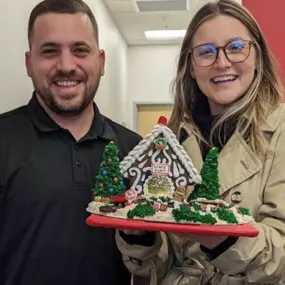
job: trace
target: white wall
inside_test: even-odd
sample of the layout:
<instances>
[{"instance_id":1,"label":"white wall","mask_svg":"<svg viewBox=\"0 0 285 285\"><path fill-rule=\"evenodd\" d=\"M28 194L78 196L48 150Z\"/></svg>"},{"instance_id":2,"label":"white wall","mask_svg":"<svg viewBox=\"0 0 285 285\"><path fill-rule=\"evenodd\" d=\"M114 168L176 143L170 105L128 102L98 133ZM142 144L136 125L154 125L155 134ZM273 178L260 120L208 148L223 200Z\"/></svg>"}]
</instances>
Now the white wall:
<instances>
[{"instance_id":1,"label":"white wall","mask_svg":"<svg viewBox=\"0 0 285 285\"><path fill-rule=\"evenodd\" d=\"M28 47L26 38L27 36L28 16L31 9L39 1L33 0L29 0L21 1L12 0L8 1L1 1L0 33L1 37L0 54L0 79L1 83L0 102L0 113L19 106L26 103L30 97L32 92L32 86L29 79L26 75L25 66L25 59L24 54Z\"/></svg>"},{"instance_id":2,"label":"white wall","mask_svg":"<svg viewBox=\"0 0 285 285\"><path fill-rule=\"evenodd\" d=\"M26 74L25 67L24 54L28 47L27 42L27 29L29 13L36 4L40 2L39 0L26 0L22 1L12 0L7 1L1 1L0 34L1 34L0 57L0 76L1 80L0 109L1 113L27 103L31 96L33 89L32 84ZM124 108L127 97L127 47L110 17L100 0L87 0L86 3L88 3L98 21L100 36L100 47L106 50L107 59L106 66L106 73L101 82L96 99L102 112L111 118L119 122L124 121L124 115L127 118ZM121 109L117 107L121 105Z\"/></svg>"},{"instance_id":3,"label":"white wall","mask_svg":"<svg viewBox=\"0 0 285 285\"><path fill-rule=\"evenodd\" d=\"M163 45L159 46L137 46L129 47L128 52L128 111L129 116L128 119L128 127L134 130L134 112L133 103L167 103L172 102L172 94L170 89L170 85L175 76L179 53L180 51L180 45L176 45L170 46Z\"/></svg>"},{"instance_id":4,"label":"white wall","mask_svg":"<svg viewBox=\"0 0 285 285\"><path fill-rule=\"evenodd\" d=\"M149 103L168 102L172 100L169 90L169 86L175 75L177 59L180 46L139 46L127 47L111 18L100 0L85 0L96 16L99 27L99 33L100 47L106 50L106 73L102 80L95 100L98 104L103 114L120 123L126 123L127 127L133 129L133 102L145 102ZM12 0L8 1L2 1L2 11L0 19L0 32L1 36L0 55L0 76L1 80L0 107L0 113L17 107L27 103L31 96L33 89L30 79L26 76L24 57L24 53L28 48L26 35L29 14L32 9L41 0L29 0L21 1Z\"/></svg>"},{"instance_id":5,"label":"white wall","mask_svg":"<svg viewBox=\"0 0 285 285\"><path fill-rule=\"evenodd\" d=\"M127 56L128 48L111 18L100 0L85 0L92 10L97 20L99 28L99 36L100 48L104 49L106 53L106 73L102 80L97 94L95 100L103 114L120 123L125 123L128 119L126 111L127 93Z\"/></svg>"}]
</instances>

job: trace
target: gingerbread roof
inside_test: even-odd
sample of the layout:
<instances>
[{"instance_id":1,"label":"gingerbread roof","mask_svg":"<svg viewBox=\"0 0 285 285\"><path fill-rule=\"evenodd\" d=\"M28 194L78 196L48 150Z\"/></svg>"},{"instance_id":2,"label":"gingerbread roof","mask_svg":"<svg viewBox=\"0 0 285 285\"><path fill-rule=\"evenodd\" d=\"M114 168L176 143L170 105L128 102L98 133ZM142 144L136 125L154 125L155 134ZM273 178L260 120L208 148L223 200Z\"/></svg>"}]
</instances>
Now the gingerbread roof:
<instances>
[{"instance_id":1,"label":"gingerbread roof","mask_svg":"<svg viewBox=\"0 0 285 285\"><path fill-rule=\"evenodd\" d=\"M172 130L165 125L160 123L162 121L160 117L158 124L154 126L151 132L142 139L138 145L134 147L134 149L130 151L126 157L122 160L120 164L121 172L124 173L130 168L143 152L145 152L149 148L156 138L162 135L168 139L168 143L172 149L175 154L183 165L194 183L201 183L202 179L197 170L194 166L191 159L187 154L184 149L180 144Z\"/></svg>"}]
</instances>

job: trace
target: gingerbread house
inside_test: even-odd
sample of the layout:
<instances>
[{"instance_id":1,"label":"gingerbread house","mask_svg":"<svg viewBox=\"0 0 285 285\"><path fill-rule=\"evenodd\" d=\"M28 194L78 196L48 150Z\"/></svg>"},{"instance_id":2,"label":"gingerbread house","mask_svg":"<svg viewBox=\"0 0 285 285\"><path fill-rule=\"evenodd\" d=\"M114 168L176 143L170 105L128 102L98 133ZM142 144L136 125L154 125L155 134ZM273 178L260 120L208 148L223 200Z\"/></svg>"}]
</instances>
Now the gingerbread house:
<instances>
[{"instance_id":1,"label":"gingerbread house","mask_svg":"<svg viewBox=\"0 0 285 285\"><path fill-rule=\"evenodd\" d=\"M173 197L175 191L177 190L186 189L188 186L201 183L201 177L192 162L190 158L180 144L175 135L167 125L167 119L164 117L160 117L157 124L153 128L151 132L143 138L140 142L120 163L120 168L125 178L129 179L131 188L137 192L137 195L152 196L164 196Z\"/></svg>"}]
</instances>

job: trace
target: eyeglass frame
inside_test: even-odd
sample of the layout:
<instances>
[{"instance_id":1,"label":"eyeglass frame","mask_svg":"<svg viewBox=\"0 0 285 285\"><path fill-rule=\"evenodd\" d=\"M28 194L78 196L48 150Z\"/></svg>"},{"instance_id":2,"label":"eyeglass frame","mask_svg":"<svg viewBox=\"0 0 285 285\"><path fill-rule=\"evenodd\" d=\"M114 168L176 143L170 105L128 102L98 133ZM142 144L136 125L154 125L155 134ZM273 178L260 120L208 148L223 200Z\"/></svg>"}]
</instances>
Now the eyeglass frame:
<instances>
[{"instance_id":1,"label":"eyeglass frame","mask_svg":"<svg viewBox=\"0 0 285 285\"><path fill-rule=\"evenodd\" d=\"M189 52L190 53L193 60L197 66L202 67L207 67L211 66L216 63L217 60L219 55L220 50L222 50L227 60L232 63L240 63L245 61L249 56L251 52L251 46L256 44L253 41L249 40L238 39L234 39L230 41L223 46L216 46L211 43L206 43L198 45L191 49ZM233 61L229 59L227 54L226 51L226 46L235 40L239 40L245 42L249 44L249 51L247 56L244 60L240 61ZM212 45L217 51L216 57L214 61L210 64L205 66L198 65L196 61L193 54L193 50L201 46L205 46L203 45Z\"/></svg>"}]
</instances>

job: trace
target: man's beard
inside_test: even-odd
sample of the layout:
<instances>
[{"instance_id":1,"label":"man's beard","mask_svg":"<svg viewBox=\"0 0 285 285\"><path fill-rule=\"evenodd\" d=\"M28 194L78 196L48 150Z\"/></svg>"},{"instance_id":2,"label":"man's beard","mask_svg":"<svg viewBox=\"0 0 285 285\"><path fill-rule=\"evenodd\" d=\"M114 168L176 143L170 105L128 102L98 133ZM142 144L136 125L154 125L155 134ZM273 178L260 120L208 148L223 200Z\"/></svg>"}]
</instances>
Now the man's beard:
<instances>
[{"instance_id":1,"label":"man's beard","mask_svg":"<svg viewBox=\"0 0 285 285\"><path fill-rule=\"evenodd\" d=\"M57 100L56 95L50 90L49 85L45 86L41 86L37 85L33 80L33 84L36 92L41 98L45 104L50 110L59 115L64 116L74 116L79 114L83 112L93 101L100 83L100 77L98 77L97 82L96 80L95 84L90 87L86 87L83 95L81 98L80 102L79 102L75 105L69 105L68 102L66 103L61 104L59 100ZM69 99L71 99L75 96L71 96L71 98ZM78 84L83 84L83 82L82 82Z\"/></svg>"}]
</instances>

